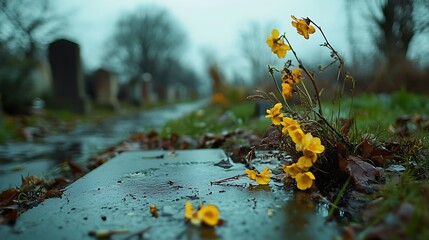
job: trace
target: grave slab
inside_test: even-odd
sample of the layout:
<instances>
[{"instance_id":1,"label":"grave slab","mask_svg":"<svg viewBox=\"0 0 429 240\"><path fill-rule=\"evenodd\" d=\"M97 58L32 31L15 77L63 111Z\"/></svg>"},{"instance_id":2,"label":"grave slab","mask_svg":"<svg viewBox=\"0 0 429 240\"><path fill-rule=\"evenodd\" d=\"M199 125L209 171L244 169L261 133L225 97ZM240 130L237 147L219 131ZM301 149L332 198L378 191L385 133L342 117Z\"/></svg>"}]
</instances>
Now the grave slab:
<instances>
[{"instance_id":1,"label":"grave slab","mask_svg":"<svg viewBox=\"0 0 429 240\"><path fill-rule=\"evenodd\" d=\"M212 150L195 150L171 152L165 151L146 151L124 152L75 182L67 188L61 198L48 199L41 204L29 210L20 217L14 227L0 226L0 239L95 239L88 233L104 229L110 230L125 229L126 233L115 235L111 239L139 239L129 237L134 233L145 230L144 239L332 239L337 233L334 226L325 223L322 209L311 201L311 197L306 192L296 192L283 186L283 183L272 182L267 186L257 186L246 177L230 182L226 185L211 185L212 182L244 173L244 165L234 163L231 167L216 163L228 159L222 150L214 149ZM198 206L200 200L205 204L215 204L219 209L223 225L212 228L192 226L184 220L184 206L187 201L191 201L194 206ZM261 163L258 168L268 166L274 167L277 163L273 160ZM149 210L151 205L157 205L158 217L153 217Z\"/></svg>"}]
</instances>

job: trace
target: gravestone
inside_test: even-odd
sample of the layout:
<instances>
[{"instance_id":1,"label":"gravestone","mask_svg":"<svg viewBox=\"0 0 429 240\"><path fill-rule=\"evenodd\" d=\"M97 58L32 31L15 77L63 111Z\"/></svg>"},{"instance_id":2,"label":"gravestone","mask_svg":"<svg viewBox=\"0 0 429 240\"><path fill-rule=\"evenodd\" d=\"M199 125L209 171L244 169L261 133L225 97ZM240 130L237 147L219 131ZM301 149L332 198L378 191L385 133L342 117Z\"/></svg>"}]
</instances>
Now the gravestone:
<instances>
[{"instance_id":1,"label":"gravestone","mask_svg":"<svg viewBox=\"0 0 429 240\"><path fill-rule=\"evenodd\" d=\"M84 80L80 56L80 49L78 44L65 39L60 39L50 43L48 50L49 60L53 81L52 83L53 87L53 94L52 107L56 108L65 109L80 113L89 113L91 108L88 96L86 96Z\"/></svg>"},{"instance_id":2,"label":"gravestone","mask_svg":"<svg viewBox=\"0 0 429 240\"><path fill-rule=\"evenodd\" d=\"M96 104L103 107L107 107L115 110L119 110L119 104L117 96L118 90L117 80L115 76L109 71L105 69L101 68L95 72L95 86Z\"/></svg>"},{"instance_id":3,"label":"gravestone","mask_svg":"<svg viewBox=\"0 0 429 240\"><path fill-rule=\"evenodd\" d=\"M213 182L243 174L245 169L244 165L230 163L224 152L219 149L207 149L203 150L167 151L131 151L122 153L78 180L66 188L61 198L51 198L21 215L12 229L8 226L0 225L0 236L7 240L38 239L95 239L88 234L100 230L121 230L122 235L115 235L111 239L333 239L338 233L335 226L326 222L323 214L327 214L327 208L314 204L310 193L302 192L293 193L290 187L286 187L281 183L273 181L268 185L259 185L249 180L246 176L223 184L213 184ZM218 207L223 224L214 228L192 226L184 220L185 204L189 200L194 207L198 207L200 201L204 204L213 204ZM278 164L278 160L264 158L265 162L255 161L255 165L259 170L268 165L273 170ZM151 205L158 209L156 216L150 213ZM137 233L145 230L144 237L139 238Z\"/></svg>"}]
</instances>

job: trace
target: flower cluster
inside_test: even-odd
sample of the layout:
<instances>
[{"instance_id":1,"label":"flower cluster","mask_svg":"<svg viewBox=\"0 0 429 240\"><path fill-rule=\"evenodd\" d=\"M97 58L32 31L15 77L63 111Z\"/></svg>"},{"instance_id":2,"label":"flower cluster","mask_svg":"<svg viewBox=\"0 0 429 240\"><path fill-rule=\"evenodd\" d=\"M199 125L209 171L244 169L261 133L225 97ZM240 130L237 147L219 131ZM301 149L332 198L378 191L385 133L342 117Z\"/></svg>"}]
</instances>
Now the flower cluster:
<instances>
[{"instance_id":1,"label":"flower cluster","mask_svg":"<svg viewBox=\"0 0 429 240\"><path fill-rule=\"evenodd\" d=\"M209 204L204 206L199 206L201 207L197 210L193 208L191 202L187 201L185 205L185 218L193 224L195 225L199 225L203 223L208 226L216 226L219 222L219 212L218 208L214 205Z\"/></svg>"},{"instance_id":2,"label":"flower cluster","mask_svg":"<svg viewBox=\"0 0 429 240\"><path fill-rule=\"evenodd\" d=\"M261 171L263 172L258 173L254 170L250 170L246 169L245 171L248 175L248 176L251 180L255 180L259 185L265 185L269 184L272 172L270 171L268 167L266 167Z\"/></svg>"},{"instance_id":3,"label":"flower cluster","mask_svg":"<svg viewBox=\"0 0 429 240\"><path fill-rule=\"evenodd\" d=\"M305 190L311 187L314 179L314 174L308 170L316 162L318 155L325 151L325 147L321 143L320 137L313 137L311 133L305 133L301 128L300 124L294 119L287 117L283 117L283 113L281 113L282 105L281 103L276 103L272 109L267 110L266 118L271 118L274 125L282 125L281 133L289 135L295 145L295 151L302 152L303 156L300 157L297 162L283 168L284 172L288 173L291 177L295 179L297 183L297 187L301 190ZM277 114L272 114L273 111ZM275 123L279 122L279 124Z\"/></svg>"},{"instance_id":4,"label":"flower cluster","mask_svg":"<svg viewBox=\"0 0 429 240\"><path fill-rule=\"evenodd\" d=\"M296 84L300 83L302 78L302 70L298 68L296 68L291 71L289 69L285 68L284 74L282 76L282 95L285 100L287 100L291 98L293 93L293 85Z\"/></svg>"}]
</instances>

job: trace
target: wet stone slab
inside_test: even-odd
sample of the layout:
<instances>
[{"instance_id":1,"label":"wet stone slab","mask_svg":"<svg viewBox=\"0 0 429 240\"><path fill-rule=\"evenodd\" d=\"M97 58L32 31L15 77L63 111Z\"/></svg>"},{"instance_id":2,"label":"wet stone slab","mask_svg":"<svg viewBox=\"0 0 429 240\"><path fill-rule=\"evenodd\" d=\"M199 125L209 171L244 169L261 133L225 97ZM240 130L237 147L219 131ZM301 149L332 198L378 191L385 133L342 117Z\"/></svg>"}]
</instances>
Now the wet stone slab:
<instances>
[{"instance_id":1,"label":"wet stone slab","mask_svg":"<svg viewBox=\"0 0 429 240\"><path fill-rule=\"evenodd\" d=\"M229 168L220 167L215 164L228 158L222 150L191 150L173 152L163 151L143 151L123 153L91 172L68 187L61 198L50 199L23 214L14 227L0 226L0 239L94 239L87 233L103 229L127 229L127 233L112 236L113 239L123 239L145 228L144 239L298 239L332 239L336 232L334 227L324 221L324 210L318 205L312 202L308 194L285 189L282 183L271 182L269 186L250 186L250 180L245 177L232 182L228 185L211 185L211 182L244 173L244 165L236 164ZM186 201L191 201L196 207L200 200L204 203L214 204L218 206L223 224L214 228L192 226L184 221L184 208ZM153 217L149 210L151 205L156 205L158 209L158 217ZM272 167L276 165L276 161L264 161L258 168L268 165Z\"/></svg>"}]
</instances>

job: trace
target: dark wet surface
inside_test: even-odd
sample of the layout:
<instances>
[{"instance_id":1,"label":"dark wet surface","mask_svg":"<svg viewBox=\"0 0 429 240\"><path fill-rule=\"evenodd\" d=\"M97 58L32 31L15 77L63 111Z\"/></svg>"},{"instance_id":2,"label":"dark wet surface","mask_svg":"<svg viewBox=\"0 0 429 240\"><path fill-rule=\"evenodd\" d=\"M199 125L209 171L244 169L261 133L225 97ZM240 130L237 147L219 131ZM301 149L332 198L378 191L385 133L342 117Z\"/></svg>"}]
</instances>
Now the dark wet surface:
<instances>
[{"instance_id":1,"label":"dark wet surface","mask_svg":"<svg viewBox=\"0 0 429 240\"><path fill-rule=\"evenodd\" d=\"M0 191L10 187L20 186L21 180L21 176L25 176L29 174L40 176L45 176L59 171L58 165L61 161L70 160L83 164L91 157L102 151L108 147L116 144L123 140L127 139L131 133L154 130L159 130L166 121L172 119L177 118L186 113L204 106L205 100L193 103L177 104L177 105L146 111L136 114L108 119L97 124L83 124L76 127L73 131L66 133L48 136L37 142L12 143L0 145Z\"/></svg>"},{"instance_id":2,"label":"dark wet surface","mask_svg":"<svg viewBox=\"0 0 429 240\"><path fill-rule=\"evenodd\" d=\"M18 220L14 228L7 226L0 226L0 235L8 239L90 239L89 232L104 229L127 229L128 233L115 236L112 239L122 239L135 232L148 228L144 235L144 239L332 239L337 234L335 226L325 222L326 207L315 203L306 191L295 193L280 182L272 182L267 186L257 186L246 177L229 183L229 185L211 185L212 182L244 173L244 165L236 164L227 169L214 165L219 161L227 159L225 153L217 148L212 150L199 150L179 151L174 153L163 151L147 151L125 152L81 178L68 187L61 198L48 199L40 205L24 213ZM187 200L197 207L199 200L206 204L214 204L218 206L223 224L213 229L188 225L184 219L184 207ZM279 163L274 160L254 165L259 169L268 166L273 168ZM155 218L149 212L150 205L157 205L159 217Z\"/></svg>"}]
</instances>

